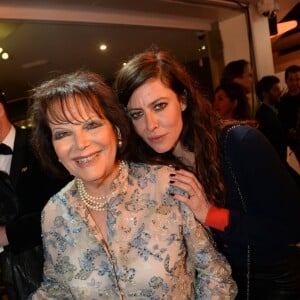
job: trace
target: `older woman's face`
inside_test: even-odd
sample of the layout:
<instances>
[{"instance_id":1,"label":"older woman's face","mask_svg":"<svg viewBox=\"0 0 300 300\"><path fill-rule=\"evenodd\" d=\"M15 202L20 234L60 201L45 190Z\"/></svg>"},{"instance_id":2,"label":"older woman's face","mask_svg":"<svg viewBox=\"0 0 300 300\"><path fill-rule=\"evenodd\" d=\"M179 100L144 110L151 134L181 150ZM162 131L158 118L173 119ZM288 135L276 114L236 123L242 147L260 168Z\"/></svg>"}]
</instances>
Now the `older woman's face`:
<instances>
[{"instance_id":1,"label":"older woman's face","mask_svg":"<svg viewBox=\"0 0 300 300\"><path fill-rule=\"evenodd\" d=\"M183 127L182 112L186 107L186 104L181 101L175 93L158 79L154 78L146 81L145 83L135 90L129 100L127 108L137 134L156 152L161 153L167 152L177 146L181 132Z\"/></svg>"},{"instance_id":2,"label":"older woman's face","mask_svg":"<svg viewBox=\"0 0 300 300\"><path fill-rule=\"evenodd\" d=\"M72 106L70 105L68 110L65 111L67 120L58 124L51 122L51 115L49 118L49 122L52 134L52 140L55 151L60 161L71 174L82 179L85 183L92 182L102 182L106 180L110 180L111 175L116 166L115 162L117 149L117 138L112 125L107 119L100 117L94 110L85 108L80 101L74 101L71 97L67 100L71 102Z\"/></svg>"}]
</instances>

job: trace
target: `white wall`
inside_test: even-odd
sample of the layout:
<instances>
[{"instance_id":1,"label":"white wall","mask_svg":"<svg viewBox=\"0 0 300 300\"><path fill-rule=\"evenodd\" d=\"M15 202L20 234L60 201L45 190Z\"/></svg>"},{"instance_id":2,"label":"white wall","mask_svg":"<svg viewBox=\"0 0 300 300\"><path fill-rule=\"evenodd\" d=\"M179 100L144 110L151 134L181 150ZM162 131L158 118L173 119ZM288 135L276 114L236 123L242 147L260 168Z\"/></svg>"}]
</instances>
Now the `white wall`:
<instances>
[{"instance_id":1,"label":"white wall","mask_svg":"<svg viewBox=\"0 0 300 300\"><path fill-rule=\"evenodd\" d=\"M247 27L247 22L245 14L242 14L236 17L220 22L219 26L223 43L224 60L226 65L230 60L245 59L251 62L250 55L250 47L253 47L251 51L254 51L255 61L255 66L258 79L266 75L274 74L274 68L271 44L271 41L269 35L268 19L265 17L258 14L256 9L252 4L250 7L250 12L251 30L253 45L249 45L249 41Z\"/></svg>"},{"instance_id":2,"label":"white wall","mask_svg":"<svg viewBox=\"0 0 300 300\"><path fill-rule=\"evenodd\" d=\"M257 75L258 79L266 75L274 75L274 65L272 51L271 41L269 31L268 18L258 14L257 10L254 6L250 6L250 12L251 26L253 42L253 47L255 58Z\"/></svg>"},{"instance_id":3,"label":"white wall","mask_svg":"<svg viewBox=\"0 0 300 300\"><path fill-rule=\"evenodd\" d=\"M244 59L250 62L250 57L249 44L247 30L246 20L244 14L240 14L242 15L220 22L219 23L219 28L223 44L224 61L225 65L229 62L233 60Z\"/></svg>"},{"instance_id":4,"label":"white wall","mask_svg":"<svg viewBox=\"0 0 300 300\"><path fill-rule=\"evenodd\" d=\"M247 14L242 14L236 17L220 22L219 27L223 44L224 61L225 65L232 60L244 59L250 62L255 69L258 81L262 76L274 74L274 70L271 43L269 36L268 18L258 15L254 6L250 6L249 15L251 26L248 33ZM249 101L253 115L256 110L257 104L255 91L254 93L249 94ZM251 57L251 51L255 58L253 63ZM249 40L249 34L251 34L252 44Z\"/></svg>"}]
</instances>

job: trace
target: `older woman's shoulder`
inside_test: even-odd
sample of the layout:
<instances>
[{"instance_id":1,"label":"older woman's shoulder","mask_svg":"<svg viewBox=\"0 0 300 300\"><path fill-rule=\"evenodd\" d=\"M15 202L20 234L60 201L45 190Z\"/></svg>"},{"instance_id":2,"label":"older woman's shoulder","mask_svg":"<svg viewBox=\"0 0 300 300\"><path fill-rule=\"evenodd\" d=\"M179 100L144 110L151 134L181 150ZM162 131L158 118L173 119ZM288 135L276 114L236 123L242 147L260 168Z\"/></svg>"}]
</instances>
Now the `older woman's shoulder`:
<instances>
[{"instance_id":1,"label":"older woman's shoulder","mask_svg":"<svg viewBox=\"0 0 300 300\"><path fill-rule=\"evenodd\" d=\"M147 164L143 163L130 162L128 163L129 167L129 173L134 176L137 175L157 174L164 174L164 173L169 175L170 172L174 169L172 166L164 165Z\"/></svg>"},{"instance_id":2,"label":"older woman's shoulder","mask_svg":"<svg viewBox=\"0 0 300 300\"><path fill-rule=\"evenodd\" d=\"M130 182L137 181L137 182L139 186L143 186L149 184L153 184L160 183L161 186L168 183L169 179L170 173L174 172L174 168L170 166L164 165L154 165L142 163L136 163L130 162L129 165L129 180Z\"/></svg>"},{"instance_id":3,"label":"older woman's shoulder","mask_svg":"<svg viewBox=\"0 0 300 300\"><path fill-rule=\"evenodd\" d=\"M44 209L48 208L49 210L49 206L56 205L58 201L59 202L64 201L63 199L65 199L69 198L69 194L71 196L75 194L77 190L76 186L75 179L72 179L71 181L67 183L64 187L50 198L46 205Z\"/></svg>"},{"instance_id":4,"label":"older woman's shoulder","mask_svg":"<svg viewBox=\"0 0 300 300\"><path fill-rule=\"evenodd\" d=\"M57 196L61 197L67 194L68 193L74 193L76 189L77 191L76 184L76 180L75 178L71 180L61 189L61 190L56 193L53 197Z\"/></svg>"}]
</instances>

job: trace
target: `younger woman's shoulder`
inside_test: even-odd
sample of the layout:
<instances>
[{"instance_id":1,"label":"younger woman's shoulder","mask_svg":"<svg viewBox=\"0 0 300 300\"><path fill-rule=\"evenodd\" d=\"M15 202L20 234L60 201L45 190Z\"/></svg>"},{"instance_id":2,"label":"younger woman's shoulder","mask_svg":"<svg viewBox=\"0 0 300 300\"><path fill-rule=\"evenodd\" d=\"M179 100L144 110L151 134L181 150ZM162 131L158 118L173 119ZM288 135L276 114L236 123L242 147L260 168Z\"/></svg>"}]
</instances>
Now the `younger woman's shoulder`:
<instances>
[{"instance_id":1,"label":"younger woman's shoulder","mask_svg":"<svg viewBox=\"0 0 300 300\"><path fill-rule=\"evenodd\" d=\"M224 129L221 144L224 153L230 157L232 161L237 161L240 163L247 163L251 164L251 168L253 168L255 164L265 165L267 161L277 164L280 161L278 155L273 147L264 135L257 129L251 126L245 125L238 125Z\"/></svg>"},{"instance_id":2,"label":"younger woman's shoulder","mask_svg":"<svg viewBox=\"0 0 300 300\"><path fill-rule=\"evenodd\" d=\"M236 125L229 126L224 128L222 133L223 139L228 140L229 138L231 142L239 144L240 143L247 141L258 141L265 140L265 138L261 132L256 128L255 127L244 124L234 124Z\"/></svg>"}]
</instances>

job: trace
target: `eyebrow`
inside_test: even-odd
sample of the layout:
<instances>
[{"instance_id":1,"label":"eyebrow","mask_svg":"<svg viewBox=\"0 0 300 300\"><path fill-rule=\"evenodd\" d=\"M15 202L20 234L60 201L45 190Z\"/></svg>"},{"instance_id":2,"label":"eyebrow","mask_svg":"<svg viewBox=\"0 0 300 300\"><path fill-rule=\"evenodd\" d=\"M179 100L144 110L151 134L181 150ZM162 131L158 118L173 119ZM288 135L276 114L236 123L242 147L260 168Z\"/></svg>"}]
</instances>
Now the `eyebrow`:
<instances>
[{"instance_id":1,"label":"eyebrow","mask_svg":"<svg viewBox=\"0 0 300 300\"><path fill-rule=\"evenodd\" d=\"M156 104L156 102L160 102L159 101L168 99L168 98L164 96L165 97L160 97L154 100L145 107L149 107L153 105L154 104ZM143 110L143 108L128 108L128 105L127 107L127 111L132 110Z\"/></svg>"}]
</instances>

